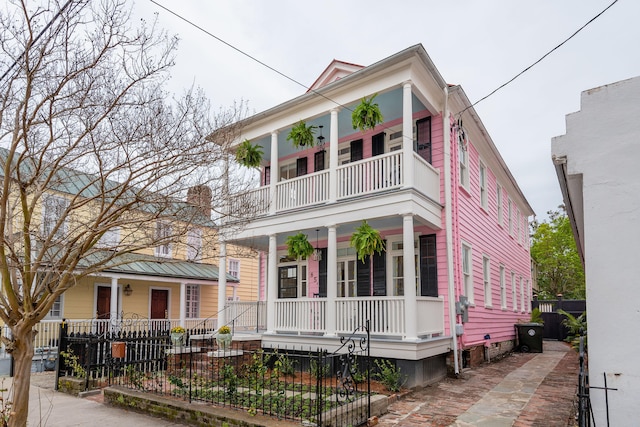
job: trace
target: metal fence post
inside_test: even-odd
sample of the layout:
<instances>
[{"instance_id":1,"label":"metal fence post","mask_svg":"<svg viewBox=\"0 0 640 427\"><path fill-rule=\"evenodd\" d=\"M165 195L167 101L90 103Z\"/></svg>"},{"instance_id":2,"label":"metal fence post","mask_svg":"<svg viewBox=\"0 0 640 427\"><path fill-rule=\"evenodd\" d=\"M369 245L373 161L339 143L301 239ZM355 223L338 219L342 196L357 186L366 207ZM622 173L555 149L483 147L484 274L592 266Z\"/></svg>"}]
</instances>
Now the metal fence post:
<instances>
[{"instance_id":1,"label":"metal fence post","mask_svg":"<svg viewBox=\"0 0 640 427\"><path fill-rule=\"evenodd\" d=\"M68 327L65 320L63 318L59 328L58 357L58 361L56 365L55 376L55 382L54 387L57 392L60 375L61 369L64 369L64 359L61 355L62 352L67 350L68 332Z\"/></svg>"}]
</instances>

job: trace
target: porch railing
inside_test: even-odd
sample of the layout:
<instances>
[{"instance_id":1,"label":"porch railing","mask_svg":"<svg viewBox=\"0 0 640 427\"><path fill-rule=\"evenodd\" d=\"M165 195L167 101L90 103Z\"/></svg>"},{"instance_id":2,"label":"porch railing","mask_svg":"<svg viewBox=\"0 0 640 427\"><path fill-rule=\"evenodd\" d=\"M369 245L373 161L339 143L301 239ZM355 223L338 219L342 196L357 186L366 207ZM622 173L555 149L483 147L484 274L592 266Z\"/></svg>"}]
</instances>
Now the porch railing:
<instances>
[{"instance_id":1,"label":"porch railing","mask_svg":"<svg viewBox=\"0 0 640 427\"><path fill-rule=\"evenodd\" d=\"M420 156L416 153L413 153L414 165L414 186L423 193L437 200L440 193L440 175L439 170L435 168Z\"/></svg>"},{"instance_id":2,"label":"porch railing","mask_svg":"<svg viewBox=\"0 0 640 427\"><path fill-rule=\"evenodd\" d=\"M350 334L357 327L369 320L371 335L395 337L402 338L406 337L405 310L404 297L372 297L338 298L333 302L336 306L336 331L328 331L326 325L326 309L330 302L324 298L290 299L280 299L275 302L275 322L274 329L278 332L314 333L318 334L335 332L341 334ZM444 334L444 302L442 298L428 297L418 297L418 312L415 317L418 327L418 336L434 336Z\"/></svg>"},{"instance_id":3,"label":"porch railing","mask_svg":"<svg viewBox=\"0 0 640 427\"><path fill-rule=\"evenodd\" d=\"M235 331L253 331L258 332L266 329L266 301L256 301L252 302L244 301L227 301L225 305L226 309L226 317Z\"/></svg>"},{"instance_id":4,"label":"porch railing","mask_svg":"<svg viewBox=\"0 0 640 427\"><path fill-rule=\"evenodd\" d=\"M286 332L320 333L326 332L326 317L325 317L327 301L325 299L313 298L299 299L283 299L275 301L275 330Z\"/></svg>"}]
</instances>

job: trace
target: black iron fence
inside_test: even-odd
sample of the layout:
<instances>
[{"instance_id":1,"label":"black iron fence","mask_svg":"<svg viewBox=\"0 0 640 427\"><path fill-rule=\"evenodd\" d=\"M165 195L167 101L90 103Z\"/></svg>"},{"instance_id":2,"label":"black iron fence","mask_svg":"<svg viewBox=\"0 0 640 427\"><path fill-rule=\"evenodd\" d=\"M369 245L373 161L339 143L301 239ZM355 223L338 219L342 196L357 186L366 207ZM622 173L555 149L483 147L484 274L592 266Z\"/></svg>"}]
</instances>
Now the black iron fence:
<instances>
[{"instance_id":1,"label":"black iron fence","mask_svg":"<svg viewBox=\"0 0 640 427\"><path fill-rule=\"evenodd\" d=\"M362 425L370 416L370 380L369 335L368 327L358 328L351 336L342 338L340 348L330 353L322 349L260 349L260 342L234 341L227 346L206 335L171 340L169 330L137 333L116 332L67 334L64 324L61 328L61 354L57 375L84 375L86 389L93 385L118 385L137 390L191 402L201 402L240 409L283 419L307 421L316 425Z\"/></svg>"}]
</instances>

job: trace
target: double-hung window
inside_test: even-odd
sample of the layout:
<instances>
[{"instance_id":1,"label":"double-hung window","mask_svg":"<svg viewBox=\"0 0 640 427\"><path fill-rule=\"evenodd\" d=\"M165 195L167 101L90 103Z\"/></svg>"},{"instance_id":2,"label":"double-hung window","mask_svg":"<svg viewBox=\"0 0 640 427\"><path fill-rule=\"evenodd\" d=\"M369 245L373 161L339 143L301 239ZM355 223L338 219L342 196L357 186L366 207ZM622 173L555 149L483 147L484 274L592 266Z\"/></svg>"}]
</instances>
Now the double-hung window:
<instances>
[{"instance_id":1,"label":"double-hung window","mask_svg":"<svg viewBox=\"0 0 640 427\"><path fill-rule=\"evenodd\" d=\"M185 299L186 309L186 318L199 318L199 313L200 291L199 285L193 284L186 284L186 295Z\"/></svg>"},{"instance_id":2,"label":"double-hung window","mask_svg":"<svg viewBox=\"0 0 640 427\"><path fill-rule=\"evenodd\" d=\"M172 228L170 223L160 221L156 223L156 232L155 234L157 245L155 250L156 256L163 257L171 257L172 253L171 248L170 238L172 234Z\"/></svg>"},{"instance_id":3,"label":"double-hung window","mask_svg":"<svg viewBox=\"0 0 640 427\"><path fill-rule=\"evenodd\" d=\"M233 276L234 278L239 279L240 263L240 261L236 259L230 259L229 262L229 272L228 270L229 275Z\"/></svg>"},{"instance_id":4,"label":"double-hung window","mask_svg":"<svg viewBox=\"0 0 640 427\"><path fill-rule=\"evenodd\" d=\"M490 260L487 256L483 256L483 283L484 289L485 307L492 307L492 293L490 279Z\"/></svg>"},{"instance_id":5,"label":"double-hung window","mask_svg":"<svg viewBox=\"0 0 640 427\"><path fill-rule=\"evenodd\" d=\"M480 199L481 205L483 209L488 210L487 182L487 170L485 165L480 161L479 172L479 179L480 195Z\"/></svg>"},{"instance_id":6,"label":"double-hung window","mask_svg":"<svg viewBox=\"0 0 640 427\"><path fill-rule=\"evenodd\" d=\"M471 247L463 243L462 246L462 270L464 289L464 294L467 298L470 303L474 303L473 281L472 272L472 254Z\"/></svg>"},{"instance_id":7,"label":"double-hung window","mask_svg":"<svg viewBox=\"0 0 640 427\"><path fill-rule=\"evenodd\" d=\"M187 236L187 260L199 262L202 260L202 230L198 228L193 228L188 231Z\"/></svg>"},{"instance_id":8,"label":"double-hung window","mask_svg":"<svg viewBox=\"0 0 640 427\"><path fill-rule=\"evenodd\" d=\"M468 188L469 182L469 178L468 161L469 163L468 154L468 146L466 138L462 129L458 131L462 134L459 134L458 151L459 175L459 179L460 183L463 187Z\"/></svg>"},{"instance_id":9,"label":"double-hung window","mask_svg":"<svg viewBox=\"0 0 640 427\"><path fill-rule=\"evenodd\" d=\"M52 235L58 239L63 237L66 235L68 226L65 216L69 203L65 198L49 195L45 195L43 198L43 220L42 224L43 234L48 237Z\"/></svg>"}]
</instances>

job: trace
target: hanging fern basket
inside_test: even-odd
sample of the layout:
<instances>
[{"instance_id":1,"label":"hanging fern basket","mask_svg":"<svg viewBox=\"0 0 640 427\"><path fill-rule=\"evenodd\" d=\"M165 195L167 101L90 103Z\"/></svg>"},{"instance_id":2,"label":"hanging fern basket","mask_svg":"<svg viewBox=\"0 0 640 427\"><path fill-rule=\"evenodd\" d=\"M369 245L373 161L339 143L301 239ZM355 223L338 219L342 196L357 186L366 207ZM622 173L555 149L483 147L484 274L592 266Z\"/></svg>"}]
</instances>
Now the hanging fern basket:
<instances>
[{"instance_id":1,"label":"hanging fern basket","mask_svg":"<svg viewBox=\"0 0 640 427\"><path fill-rule=\"evenodd\" d=\"M361 100L360 104L355 107L352 113L352 125L354 130L358 129L363 132L370 129L374 129L376 125L382 123L384 119L378 104L373 102L378 93L376 93L369 98L365 97Z\"/></svg>"},{"instance_id":2,"label":"hanging fern basket","mask_svg":"<svg viewBox=\"0 0 640 427\"><path fill-rule=\"evenodd\" d=\"M385 248L384 242L379 231L373 228L364 220L360 226L356 228L356 229L350 240L350 244L356 251L359 260L364 262L366 258L376 253L380 254Z\"/></svg>"},{"instance_id":3,"label":"hanging fern basket","mask_svg":"<svg viewBox=\"0 0 640 427\"><path fill-rule=\"evenodd\" d=\"M236 152L236 160L242 165L246 167L252 168L259 167L263 157L263 152L262 147L256 144L251 144L250 141L245 139L238 148Z\"/></svg>"},{"instance_id":4,"label":"hanging fern basket","mask_svg":"<svg viewBox=\"0 0 640 427\"><path fill-rule=\"evenodd\" d=\"M299 260L303 258L308 258L313 254L314 250L313 246L309 242L306 234L300 232L295 235L288 236L286 240L288 255L291 258Z\"/></svg>"},{"instance_id":5,"label":"hanging fern basket","mask_svg":"<svg viewBox=\"0 0 640 427\"><path fill-rule=\"evenodd\" d=\"M311 147L315 146L315 141L314 134L317 127L313 125L307 125L305 121L301 120L299 123L292 127L292 128L286 139L291 142L296 148Z\"/></svg>"}]
</instances>

